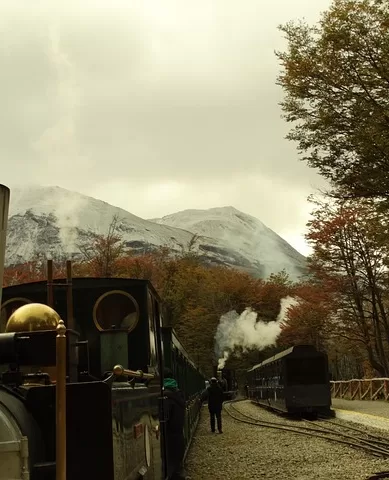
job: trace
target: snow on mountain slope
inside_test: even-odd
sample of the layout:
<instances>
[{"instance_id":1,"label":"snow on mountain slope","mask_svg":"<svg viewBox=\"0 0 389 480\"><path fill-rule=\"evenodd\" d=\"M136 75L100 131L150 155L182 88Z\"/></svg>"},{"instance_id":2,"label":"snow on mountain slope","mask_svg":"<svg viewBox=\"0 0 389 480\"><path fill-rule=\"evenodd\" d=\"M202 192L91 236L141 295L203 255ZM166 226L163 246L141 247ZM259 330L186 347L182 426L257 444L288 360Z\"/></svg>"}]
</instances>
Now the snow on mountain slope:
<instances>
[{"instance_id":1,"label":"snow on mountain slope","mask_svg":"<svg viewBox=\"0 0 389 480\"><path fill-rule=\"evenodd\" d=\"M204 211L197 210L182 212L154 221L146 220L105 202L58 187L26 187L12 189L7 240L6 265L23 263L37 256L56 259L75 258L80 255L79 245L96 233L106 234L114 216L118 216L118 230L126 244L137 253L144 253L165 245L175 253L185 251L197 233L192 248L206 263L232 266L260 276L279 271L284 267L294 278L300 273L304 258L289 245L259 221L236 210L231 207ZM264 241L265 237L276 237L278 242Z\"/></svg>"},{"instance_id":2,"label":"snow on mountain slope","mask_svg":"<svg viewBox=\"0 0 389 480\"><path fill-rule=\"evenodd\" d=\"M298 252L282 238L256 218L241 212L233 207L225 207L213 208L206 210L186 210L166 216L161 219L153 219L154 222L188 230L194 233L212 238L235 250L254 264L259 261L265 276L273 272L278 272L284 268L293 277L299 276L306 266L305 257Z\"/></svg>"},{"instance_id":3,"label":"snow on mountain slope","mask_svg":"<svg viewBox=\"0 0 389 480\"><path fill-rule=\"evenodd\" d=\"M119 208L102 201L57 187L26 187L11 189L10 214L7 239L6 261L7 265L26 262L37 256L56 258L73 258L79 255L79 245L93 233L106 234L115 214L118 218L118 229L128 247L140 254L166 245L174 252L181 252L187 248L193 237L192 233L184 230L158 224L145 220ZM194 251L199 252L200 245L205 245L208 249L203 259L211 263L250 267L247 261L234 251L221 245L214 239L199 237L194 244Z\"/></svg>"}]
</instances>

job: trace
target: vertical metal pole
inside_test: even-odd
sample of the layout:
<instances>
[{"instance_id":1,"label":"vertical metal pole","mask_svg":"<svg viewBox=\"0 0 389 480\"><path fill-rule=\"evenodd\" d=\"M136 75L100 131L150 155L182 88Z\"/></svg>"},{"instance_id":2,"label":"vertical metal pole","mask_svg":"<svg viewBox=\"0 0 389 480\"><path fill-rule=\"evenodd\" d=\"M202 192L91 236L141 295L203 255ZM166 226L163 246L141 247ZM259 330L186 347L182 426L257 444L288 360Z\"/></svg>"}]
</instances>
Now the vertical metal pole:
<instances>
[{"instance_id":1,"label":"vertical metal pole","mask_svg":"<svg viewBox=\"0 0 389 480\"><path fill-rule=\"evenodd\" d=\"M73 301L72 278L72 265L70 260L66 261L67 279L67 319L68 323L67 328L71 330L74 330L73 305Z\"/></svg>"},{"instance_id":2,"label":"vertical metal pole","mask_svg":"<svg viewBox=\"0 0 389 480\"><path fill-rule=\"evenodd\" d=\"M66 328L63 321L60 320L56 330L57 330L56 342L56 480L66 480L66 397Z\"/></svg>"},{"instance_id":3,"label":"vertical metal pole","mask_svg":"<svg viewBox=\"0 0 389 480\"><path fill-rule=\"evenodd\" d=\"M48 260L47 263L47 305L53 308L54 304L53 291L53 260Z\"/></svg>"},{"instance_id":4,"label":"vertical metal pole","mask_svg":"<svg viewBox=\"0 0 389 480\"><path fill-rule=\"evenodd\" d=\"M166 414L165 409L164 386L164 349L162 331L162 320L160 308L160 305L155 301L154 315L155 329L157 341L157 352L158 366L160 381L159 415L160 429L161 434L160 439L162 467L162 479L165 480L168 476L167 454L166 435Z\"/></svg>"},{"instance_id":5,"label":"vertical metal pole","mask_svg":"<svg viewBox=\"0 0 389 480\"><path fill-rule=\"evenodd\" d=\"M4 270L5 259L6 241L7 227L9 210L10 192L9 188L5 186L0 184L0 306L1 306L3 278Z\"/></svg>"}]
</instances>

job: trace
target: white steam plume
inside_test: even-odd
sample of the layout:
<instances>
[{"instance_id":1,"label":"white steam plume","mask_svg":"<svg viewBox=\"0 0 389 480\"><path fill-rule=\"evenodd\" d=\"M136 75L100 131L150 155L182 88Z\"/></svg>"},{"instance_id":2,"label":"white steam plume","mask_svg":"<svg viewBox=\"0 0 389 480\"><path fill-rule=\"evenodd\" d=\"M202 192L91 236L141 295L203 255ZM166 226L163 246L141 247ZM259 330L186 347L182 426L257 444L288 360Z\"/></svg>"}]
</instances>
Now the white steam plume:
<instances>
[{"instance_id":1,"label":"white steam plume","mask_svg":"<svg viewBox=\"0 0 389 480\"><path fill-rule=\"evenodd\" d=\"M57 199L55 206L55 213L57 220L56 224L59 228L59 236L64 252L68 259L71 259L73 254L79 251L78 245L79 241L77 227L83 227L80 223L80 216L87 204L87 200L82 197L71 193L63 192L62 197Z\"/></svg>"},{"instance_id":2,"label":"white steam plume","mask_svg":"<svg viewBox=\"0 0 389 480\"><path fill-rule=\"evenodd\" d=\"M43 132L33 146L42 159L46 162L48 173L53 172L61 180L62 174L66 178L69 168L69 164L77 165L77 169L74 173L76 177L82 176L82 170L86 170L90 164L89 159L81 153L77 133L77 125L81 103L81 91L77 81L76 69L61 43L61 31L59 18L51 18L48 27L48 48L47 52L55 77L55 92L54 105L55 117L52 125ZM84 203L77 197L65 194L63 198L58 198L58 204L55 208L55 213L57 217L57 225L60 229L59 236L66 255L70 257L72 253L77 251L77 232L76 228L79 224L79 213Z\"/></svg>"},{"instance_id":3,"label":"white steam plume","mask_svg":"<svg viewBox=\"0 0 389 480\"><path fill-rule=\"evenodd\" d=\"M240 347L244 351L255 348L261 350L269 346L274 345L281 331L281 325L286 318L290 307L297 304L298 300L289 296L281 299L279 315L275 321L265 322L261 320L257 321L258 313L248 307L240 315L234 310L222 315L215 335L215 352L218 359L218 369L223 368L230 355L236 348Z\"/></svg>"},{"instance_id":4,"label":"white steam plume","mask_svg":"<svg viewBox=\"0 0 389 480\"><path fill-rule=\"evenodd\" d=\"M49 25L48 46L47 54L52 67L53 67L55 87L53 101L55 118L52 125L43 132L33 146L40 156L42 160L46 161L49 172L54 172L60 177L62 173L67 173L69 169L69 161L77 165L77 171L87 166L88 159L81 154L77 134L77 123L81 102L80 89L76 79L76 71L75 67L62 47L61 40L60 26L58 21L53 19Z\"/></svg>"}]
</instances>

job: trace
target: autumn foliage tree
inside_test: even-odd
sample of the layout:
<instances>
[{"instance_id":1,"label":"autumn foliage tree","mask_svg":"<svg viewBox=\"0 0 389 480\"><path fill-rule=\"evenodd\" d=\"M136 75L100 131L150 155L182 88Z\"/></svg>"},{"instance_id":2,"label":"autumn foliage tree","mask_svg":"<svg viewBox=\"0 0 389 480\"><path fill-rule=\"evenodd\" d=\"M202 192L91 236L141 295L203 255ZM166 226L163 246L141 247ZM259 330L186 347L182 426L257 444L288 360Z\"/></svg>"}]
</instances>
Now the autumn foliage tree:
<instances>
[{"instance_id":1,"label":"autumn foliage tree","mask_svg":"<svg viewBox=\"0 0 389 480\"><path fill-rule=\"evenodd\" d=\"M10 286L28 282L39 281L45 279L45 274L44 270L41 266L37 261L31 261L21 265L8 267L4 269L3 284L5 286Z\"/></svg>"},{"instance_id":2,"label":"autumn foliage tree","mask_svg":"<svg viewBox=\"0 0 389 480\"><path fill-rule=\"evenodd\" d=\"M286 38L288 45L286 51L276 53L283 69L278 80L285 93L285 98L281 105L287 121L295 125L286 138L298 142L299 149L310 166L318 169L321 174L342 189L337 192L357 196L389 198L389 119L388 115L389 95L389 2L378 0L333 0L331 7L323 14L319 22L312 26L303 21L288 23L280 27Z\"/></svg>"},{"instance_id":3,"label":"autumn foliage tree","mask_svg":"<svg viewBox=\"0 0 389 480\"><path fill-rule=\"evenodd\" d=\"M358 346L363 348L371 366L382 375L388 375L389 333L388 298L387 290L389 278L388 273L389 251L387 246L388 230L388 221L385 215L378 212L374 203L365 199L357 202L329 201L322 204L314 213L314 217L309 226L310 230L308 236L314 250L311 260L311 268L326 288L333 291L332 297L337 309L330 317L327 323L327 328L333 336L346 339L350 346Z\"/></svg>"},{"instance_id":4,"label":"autumn foliage tree","mask_svg":"<svg viewBox=\"0 0 389 480\"><path fill-rule=\"evenodd\" d=\"M326 199L332 198L320 205L309 225L308 239L312 244L314 252L310 260L311 279L307 286L315 295L308 300L302 293L300 304L291 308L280 340L287 343L310 339L318 328L320 340L337 357L340 352L344 366L352 356L366 367L366 360L372 369L382 375L389 375L388 268L388 221L387 217L389 193L389 123L388 119L389 75L389 3L379 0L333 0L331 6L316 25L310 25L303 21L288 23L280 27L287 41L286 51L276 53L282 68L278 81L286 95L281 105L286 120L294 125L286 138L297 142L304 160L329 180L333 189ZM332 301L322 300L322 291L327 293Z\"/></svg>"},{"instance_id":5,"label":"autumn foliage tree","mask_svg":"<svg viewBox=\"0 0 389 480\"><path fill-rule=\"evenodd\" d=\"M315 345L318 350L327 350L330 333L328 330L328 323L331 316L336 310L335 303L335 299L332 291L324 286L322 282L315 282L311 280L295 285L292 291L293 295L297 302L289 307L287 313L287 318L284 322L281 328L281 333L277 343L286 347L301 344L310 344Z\"/></svg>"},{"instance_id":6,"label":"autumn foliage tree","mask_svg":"<svg viewBox=\"0 0 389 480\"><path fill-rule=\"evenodd\" d=\"M106 234L93 234L91 239L88 238L78 245L82 258L76 265L76 270L79 275L83 273L99 277L112 277L119 274L119 269L120 261L126 250L122 237L118 231L119 224L119 220L118 216L114 216L110 224Z\"/></svg>"},{"instance_id":7,"label":"autumn foliage tree","mask_svg":"<svg viewBox=\"0 0 389 480\"><path fill-rule=\"evenodd\" d=\"M47 260L45 261L40 258L34 258L34 259L23 264L14 265L4 269L3 284L5 286L10 286L25 283L43 281L47 280ZM57 279L66 277L66 261L59 261L55 263L55 268L53 272L53 278Z\"/></svg>"}]
</instances>

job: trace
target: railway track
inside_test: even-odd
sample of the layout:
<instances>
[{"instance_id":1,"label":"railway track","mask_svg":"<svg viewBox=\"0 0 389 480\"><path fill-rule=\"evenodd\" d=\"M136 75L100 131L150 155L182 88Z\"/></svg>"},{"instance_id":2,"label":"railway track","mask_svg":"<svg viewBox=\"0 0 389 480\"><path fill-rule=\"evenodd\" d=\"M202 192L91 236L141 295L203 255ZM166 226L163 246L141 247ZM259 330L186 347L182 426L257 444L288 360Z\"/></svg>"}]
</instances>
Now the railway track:
<instances>
[{"instance_id":1,"label":"railway track","mask_svg":"<svg viewBox=\"0 0 389 480\"><path fill-rule=\"evenodd\" d=\"M341 429L330 428L318 424L317 421L299 420L299 425L295 425L278 422L263 421L242 412L235 407L237 401L231 401L224 404L226 413L233 419L242 423L250 424L255 426L280 430L287 431L298 434L311 436L337 443L360 449L372 455L379 457L389 458L389 441L377 436L372 435L354 427L342 426L332 421L322 420L326 423L333 424ZM358 435L343 432L345 430L356 431Z\"/></svg>"}]
</instances>

